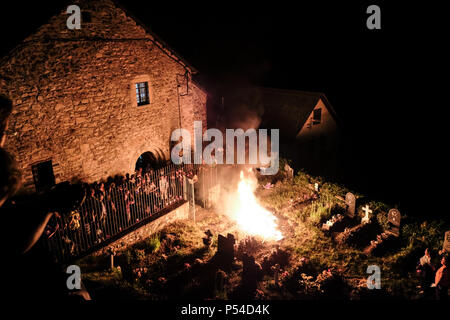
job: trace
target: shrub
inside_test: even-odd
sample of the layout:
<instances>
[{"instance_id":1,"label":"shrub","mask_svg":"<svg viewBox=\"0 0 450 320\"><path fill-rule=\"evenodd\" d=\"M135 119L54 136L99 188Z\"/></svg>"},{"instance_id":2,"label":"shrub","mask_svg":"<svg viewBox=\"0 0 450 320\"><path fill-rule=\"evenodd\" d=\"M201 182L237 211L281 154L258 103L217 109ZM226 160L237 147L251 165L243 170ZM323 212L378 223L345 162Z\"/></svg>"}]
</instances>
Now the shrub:
<instances>
[{"instance_id":1,"label":"shrub","mask_svg":"<svg viewBox=\"0 0 450 320\"><path fill-rule=\"evenodd\" d=\"M135 262L140 263L144 261L146 257L146 255L145 250L141 249L134 249L132 254L132 258L134 261Z\"/></svg>"},{"instance_id":2,"label":"shrub","mask_svg":"<svg viewBox=\"0 0 450 320\"><path fill-rule=\"evenodd\" d=\"M159 234L154 234L145 240L145 248L148 253L153 253L158 251L161 245Z\"/></svg>"},{"instance_id":3,"label":"shrub","mask_svg":"<svg viewBox=\"0 0 450 320\"><path fill-rule=\"evenodd\" d=\"M310 297L316 297L319 295L320 291L320 284L314 281L312 276L308 276L307 274L301 272L300 276L301 278L298 282L300 289L299 291L304 295Z\"/></svg>"},{"instance_id":4,"label":"shrub","mask_svg":"<svg viewBox=\"0 0 450 320\"><path fill-rule=\"evenodd\" d=\"M344 298L343 293L347 286L346 282L340 273L335 271L334 269L329 269L324 271L318 275L315 282L319 285L320 291L325 294L325 296L336 298Z\"/></svg>"},{"instance_id":5,"label":"shrub","mask_svg":"<svg viewBox=\"0 0 450 320\"><path fill-rule=\"evenodd\" d=\"M317 202L312 203L310 207L309 206L310 213L309 215L311 223L315 224L316 225L323 221L327 220L331 215L331 207L329 207L321 201L317 201Z\"/></svg>"},{"instance_id":6,"label":"shrub","mask_svg":"<svg viewBox=\"0 0 450 320\"><path fill-rule=\"evenodd\" d=\"M236 257L241 260L244 255L245 254L253 256L259 252L260 250L264 248L264 244L258 238L251 236L249 236L239 242L238 247L236 251Z\"/></svg>"},{"instance_id":7,"label":"shrub","mask_svg":"<svg viewBox=\"0 0 450 320\"><path fill-rule=\"evenodd\" d=\"M299 170L295 176L294 179L294 184L303 187L307 187L310 183L310 176L304 171L303 170Z\"/></svg>"},{"instance_id":8,"label":"shrub","mask_svg":"<svg viewBox=\"0 0 450 320\"><path fill-rule=\"evenodd\" d=\"M407 247L412 248L419 246L423 248L428 248L435 252L439 251L442 247L444 237L445 229L445 222L441 220L438 221L426 222L419 223L421 222L417 221L404 225L402 229L402 241Z\"/></svg>"}]
</instances>

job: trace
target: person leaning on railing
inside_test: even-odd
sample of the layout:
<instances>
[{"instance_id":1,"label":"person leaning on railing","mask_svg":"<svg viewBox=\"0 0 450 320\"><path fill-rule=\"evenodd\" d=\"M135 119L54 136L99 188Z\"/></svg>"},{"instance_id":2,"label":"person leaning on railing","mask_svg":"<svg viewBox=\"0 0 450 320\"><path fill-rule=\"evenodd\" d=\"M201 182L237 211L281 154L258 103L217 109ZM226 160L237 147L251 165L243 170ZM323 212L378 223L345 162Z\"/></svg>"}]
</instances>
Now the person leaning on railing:
<instances>
[{"instance_id":1,"label":"person leaning on railing","mask_svg":"<svg viewBox=\"0 0 450 320\"><path fill-rule=\"evenodd\" d=\"M2 274L6 280L2 282L2 288L9 298L31 299L63 298L68 296L66 281L67 275L41 251L32 249L40 238L54 212L70 212L71 207L79 205L82 201L84 193L81 187L67 184L59 184L45 194L37 194L29 197L26 202L7 201L21 188L21 173L13 157L3 148L5 141L8 119L12 109L12 102L7 98L0 95L0 211L3 226L9 226L0 232L2 249L2 268L6 269Z\"/></svg>"}]
</instances>

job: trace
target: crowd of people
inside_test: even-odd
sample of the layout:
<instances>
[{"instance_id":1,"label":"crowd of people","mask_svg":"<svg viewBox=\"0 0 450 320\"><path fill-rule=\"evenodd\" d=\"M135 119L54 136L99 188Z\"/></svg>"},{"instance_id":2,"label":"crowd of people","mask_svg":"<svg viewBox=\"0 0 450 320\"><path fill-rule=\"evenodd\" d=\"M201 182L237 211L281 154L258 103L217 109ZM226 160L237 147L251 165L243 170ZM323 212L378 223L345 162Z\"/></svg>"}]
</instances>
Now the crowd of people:
<instances>
[{"instance_id":1,"label":"crowd of people","mask_svg":"<svg viewBox=\"0 0 450 320\"><path fill-rule=\"evenodd\" d=\"M433 296L433 290L435 291L435 295L437 300L448 300L448 292L450 285L450 271L448 267L448 254L443 250L439 252L440 262L440 266L436 267L433 265L430 252L427 247L424 256L422 256L417 265L416 269L420 279L421 284L421 288L425 297L430 298Z\"/></svg>"},{"instance_id":2,"label":"crowd of people","mask_svg":"<svg viewBox=\"0 0 450 320\"><path fill-rule=\"evenodd\" d=\"M142 220L160 212L166 208L183 201L185 189L184 185L185 181L184 177L191 179L195 174L193 167L179 166L172 166L156 170L139 168L131 175L111 177L106 180L91 184L84 184L85 199L79 209L71 211L69 215L63 216L57 213L52 217L44 232L52 245L62 247L62 251L71 255L76 254L81 250L85 250L117 234Z\"/></svg>"}]
</instances>

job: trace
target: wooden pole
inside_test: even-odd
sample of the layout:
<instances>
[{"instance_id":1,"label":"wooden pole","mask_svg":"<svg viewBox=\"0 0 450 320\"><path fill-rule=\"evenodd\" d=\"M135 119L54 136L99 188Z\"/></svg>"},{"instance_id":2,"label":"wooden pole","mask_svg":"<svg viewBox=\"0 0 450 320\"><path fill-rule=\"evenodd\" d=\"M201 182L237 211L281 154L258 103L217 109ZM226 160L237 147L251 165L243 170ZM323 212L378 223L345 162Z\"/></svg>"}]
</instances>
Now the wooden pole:
<instances>
[{"instance_id":1,"label":"wooden pole","mask_svg":"<svg viewBox=\"0 0 450 320\"><path fill-rule=\"evenodd\" d=\"M196 222L196 217L195 202L195 191L194 184L191 184L192 188L192 197L193 207L192 205L193 209L193 218L195 224Z\"/></svg>"},{"instance_id":2,"label":"wooden pole","mask_svg":"<svg viewBox=\"0 0 450 320\"><path fill-rule=\"evenodd\" d=\"M111 270L114 270L114 254L110 254L110 266Z\"/></svg>"}]
</instances>

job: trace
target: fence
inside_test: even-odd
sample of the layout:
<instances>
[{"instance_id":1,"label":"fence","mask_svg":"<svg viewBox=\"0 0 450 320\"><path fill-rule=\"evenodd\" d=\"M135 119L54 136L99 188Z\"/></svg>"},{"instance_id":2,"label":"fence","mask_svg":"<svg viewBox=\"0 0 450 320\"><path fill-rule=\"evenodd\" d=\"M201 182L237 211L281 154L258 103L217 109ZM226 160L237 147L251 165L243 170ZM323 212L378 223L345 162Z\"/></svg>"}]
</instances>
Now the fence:
<instances>
[{"instance_id":1,"label":"fence","mask_svg":"<svg viewBox=\"0 0 450 320\"><path fill-rule=\"evenodd\" d=\"M138 227L169 212L187 201L195 202L192 186L188 182L188 178L196 174L200 177L199 183L202 183L203 201L207 201L209 189L217 185L217 169L209 166L187 165L176 166L171 165L142 175L137 175L118 183L100 184L95 188L91 187L87 189L86 199L79 208L66 215L54 215L46 228L44 242L48 249L54 253L59 261L65 262L79 258L98 249L132 231Z\"/></svg>"},{"instance_id":2,"label":"fence","mask_svg":"<svg viewBox=\"0 0 450 320\"><path fill-rule=\"evenodd\" d=\"M203 207L208 208L212 206L218 199L220 192L220 185L218 177L218 166L211 166L213 167L207 166L209 167L202 167L202 169L198 171L198 175L199 179L196 185L196 190L198 190L198 197L200 200Z\"/></svg>"}]
</instances>

